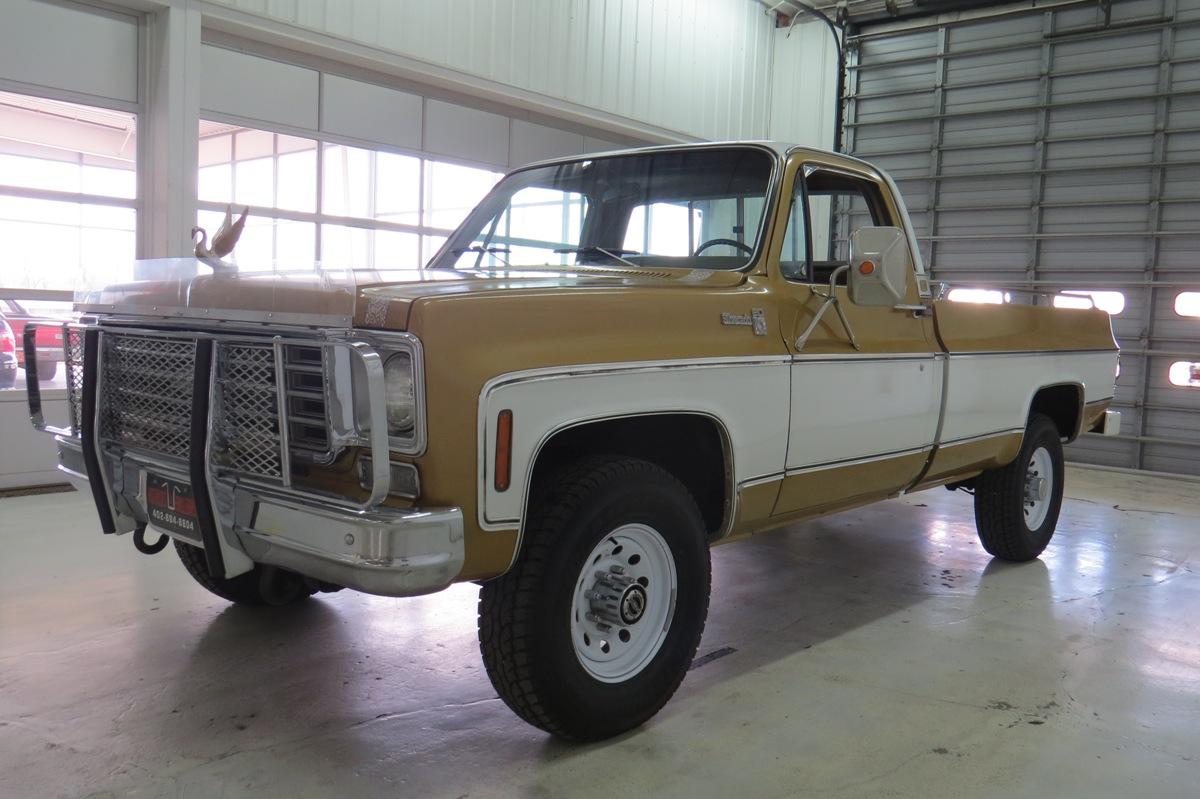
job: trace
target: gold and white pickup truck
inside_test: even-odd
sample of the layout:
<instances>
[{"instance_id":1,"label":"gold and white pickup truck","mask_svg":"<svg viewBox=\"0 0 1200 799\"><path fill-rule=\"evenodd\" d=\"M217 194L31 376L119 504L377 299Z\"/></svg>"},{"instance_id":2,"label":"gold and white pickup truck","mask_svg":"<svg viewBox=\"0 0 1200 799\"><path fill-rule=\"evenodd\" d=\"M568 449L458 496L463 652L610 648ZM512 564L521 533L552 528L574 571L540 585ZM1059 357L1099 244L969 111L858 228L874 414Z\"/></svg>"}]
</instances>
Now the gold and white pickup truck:
<instances>
[{"instance_id":1,"label":"gold and white pickup truck","mask_svg":"<svg viewBox=\"0 0 1200 799\"><path fill-rule=\"evenodd\" d=\"M36 379L28 384L33 424L56 434L62 471L93 498L105 533L132 533L139 550L154 552L171 540L188 572L209 591L237 603L282 604L343 587L388 596L422 595L461 581L480 582L479 635L484 663L501 697L526 721L567 739L598 739L630 729L652 716L677 689L698 647L710 597L709 547L785 524L936 486L971 489L983 548L1000 559L1037 558L1055 531L1063 489L1063 446L1085 430L1115 431L1120 418L1109 410L1118 354L1106 313L1033 304L975 305L939 301L922 264L911 223L893 181L872 165L844 156L771 142L672 146L557 160L519 169L499 182L425 268L387 274L346 271L256 272L198 258L139 263L140 280L79 297L82 321L65 329L71 421L54 429L43 420ZM25 337L31 364L37 357L31 331Z\"/></svg>"}]
</instances>

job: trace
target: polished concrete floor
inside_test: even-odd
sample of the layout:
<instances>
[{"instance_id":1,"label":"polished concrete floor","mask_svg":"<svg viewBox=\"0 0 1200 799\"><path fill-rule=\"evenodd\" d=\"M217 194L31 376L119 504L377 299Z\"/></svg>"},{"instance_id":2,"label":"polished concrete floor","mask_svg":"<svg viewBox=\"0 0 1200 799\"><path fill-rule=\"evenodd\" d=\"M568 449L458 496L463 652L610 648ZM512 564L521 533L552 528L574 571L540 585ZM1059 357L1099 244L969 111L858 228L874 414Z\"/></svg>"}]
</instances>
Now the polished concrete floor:
<instances>
[{"instance_id":1,"label":"polished concrete floor","mask_svg":"<svg viewBox=\"0 0 1200 799\"><path fill-rule=\"evenodd\" d=\"M447 797L759 797L1196 796L1200 789L1200 506L1200 484L1071 468L1060 531L1042 560L1017 567L990 561L975 540L969 497L938 489L714 550L714 597L699 661L671 703L647 726L618 740L582 747L565 746L520 723L496 697L482 670L473 632L477 588L467 585L421 600L390 600L342 592L289 609L247 610L231 607L194 585L170 551L152 559L98 533L87 497L73 493L1 499L0 512L0 797Z\"/></svg>"}]
</instances>

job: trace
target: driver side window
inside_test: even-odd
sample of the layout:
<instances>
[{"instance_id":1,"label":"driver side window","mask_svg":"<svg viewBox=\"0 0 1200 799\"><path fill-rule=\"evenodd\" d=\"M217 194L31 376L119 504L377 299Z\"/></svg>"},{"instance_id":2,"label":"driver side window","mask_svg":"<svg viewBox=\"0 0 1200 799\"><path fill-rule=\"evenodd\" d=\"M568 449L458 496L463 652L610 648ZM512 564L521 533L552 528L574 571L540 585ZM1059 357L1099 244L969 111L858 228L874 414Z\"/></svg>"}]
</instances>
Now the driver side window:
<instances>
[{"instance_id":1,"label":"driver side window","mask_svg":"<svg viewBox=\"0 0 1200 799\"><path fill-rule=\"evenodd\" d=\"M849 263L849 238L852 231L863 226L886 226L892 224L877 186L869 180L819 169L808 174L803 183L797 180L780 260L781 270L787 280L810 283L827 283L835 269ZM838 281L844 285L844 274Z\"/></svg>"}]
</instances>

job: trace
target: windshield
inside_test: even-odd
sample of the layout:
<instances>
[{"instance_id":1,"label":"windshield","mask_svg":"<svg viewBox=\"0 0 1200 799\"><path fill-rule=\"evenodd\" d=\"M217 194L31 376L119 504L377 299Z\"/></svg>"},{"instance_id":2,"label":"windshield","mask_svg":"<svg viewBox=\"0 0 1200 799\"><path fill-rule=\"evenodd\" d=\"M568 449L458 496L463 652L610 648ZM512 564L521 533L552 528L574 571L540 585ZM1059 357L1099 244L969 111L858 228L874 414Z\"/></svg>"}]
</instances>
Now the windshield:
<instances>
[{"instance_id":1,"label":"windshield","mask_svg":"<svg viewBox=\"0 0 1200 799\"><path fill-rule=\"evenodd\" d=\"M771 154L758 148L733 147L653 152L589 159L522 170L506 177L468 217L430 267L436 268L479 269L584 265L677 267L734 270L744 268L753 257L762 225L773 164Z\"/></svg>"}]
</instances>

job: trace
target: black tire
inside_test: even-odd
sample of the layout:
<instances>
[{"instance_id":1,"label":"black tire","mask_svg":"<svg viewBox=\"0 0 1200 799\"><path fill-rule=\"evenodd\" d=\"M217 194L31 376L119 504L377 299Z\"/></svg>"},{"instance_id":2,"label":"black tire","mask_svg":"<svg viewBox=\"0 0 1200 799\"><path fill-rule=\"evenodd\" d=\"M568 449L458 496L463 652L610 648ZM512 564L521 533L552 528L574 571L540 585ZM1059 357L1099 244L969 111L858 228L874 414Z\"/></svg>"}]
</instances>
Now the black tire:
<instances>
[{"instance_id":1,"label":"black tire","mask_svg":"<svg viewBox=\"0 0 1200 799\"><path fill-rule=\"evenodd\" d=\"M58 369L58 362L54 361L45 361L37 363L37 374L39 382L48 382L53 379Z\"/></svg>"},{"instance_id":2,"label":"black tire","mask_svg":"<svg viewBox=\"0 0 1200 799\"><path fill-rule=\"evenodd\" d=\"M1064 482L1063 451L1059 432L1053 421L1043 414L1034 413L1028 423L1021 448L1016 458L1006 466L986 471L976 479L974 506L978 534L985 551L997 558L1008 561L1022 562L1037 558L1047 546L1054 533L1060 511ZM1049 504L1044 519L1035 529L1031 529L1025 514L1027 472L1034 454L1041 447L1049 453L1053 477L1048 498Z\"/></svg>"},{"instance_id":3,"label":"black tire","mask_svg":"<svg viewBox=\"0 0 1200 799\"><path fill-rule=\"evenodd\" d=\"M694 499L680 482L662 468L638 459L605 456L585 459L565 469L541 492L531 507L518 560L507 574L483 584L479 604L479 641L486 670L501 698L520 718L560 738L576 741L601 740L637 727L656 714L677 690L695 655L706 620L710 587L710 562L703 521ZM667 545L676 570L678 588L670 625L660 648L640 671L622 682L603 682L586 671L575 651L571 634L571 617L577 578L593 549L615 530L625 524L645 524L659 533Z\"/></svg>"},{"instance_id":4,"label":"black tire","mask_svg":"<svg viewBox=\"0 0 1200 799\"><path fill-rule=\"evenodd\" d=\"M215 578L210 575L202 548L184 543L176 539L173 543L180 560L193 579L211 593L236 604L250 606L278 606L294 603L309 597L319 589L319 585L295 573L272 566L258 564L250 571L233 578Z\"/></svg>"}]
</instances>

